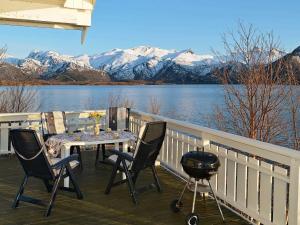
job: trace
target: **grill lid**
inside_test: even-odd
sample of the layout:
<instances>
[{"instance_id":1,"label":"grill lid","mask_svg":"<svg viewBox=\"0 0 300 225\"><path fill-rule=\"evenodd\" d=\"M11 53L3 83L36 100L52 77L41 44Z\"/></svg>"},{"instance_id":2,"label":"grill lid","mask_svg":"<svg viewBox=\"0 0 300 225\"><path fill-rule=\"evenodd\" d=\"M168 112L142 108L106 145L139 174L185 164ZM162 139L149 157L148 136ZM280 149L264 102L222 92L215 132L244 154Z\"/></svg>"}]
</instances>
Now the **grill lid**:
<instances>
[{"instance_id":1,"label":"grill lid","mask_svg":"<svg viewBox=\"0 0 300 225\"><path fill-rule=\"evenodd\" d=\"M196 169L210 169L214 170L219 168L218 167L221 165L217 156L211 153L205 152L196 151L192 151L183 155L181 161L182 166L185 167Z\"/></svg>"}]
</instances>

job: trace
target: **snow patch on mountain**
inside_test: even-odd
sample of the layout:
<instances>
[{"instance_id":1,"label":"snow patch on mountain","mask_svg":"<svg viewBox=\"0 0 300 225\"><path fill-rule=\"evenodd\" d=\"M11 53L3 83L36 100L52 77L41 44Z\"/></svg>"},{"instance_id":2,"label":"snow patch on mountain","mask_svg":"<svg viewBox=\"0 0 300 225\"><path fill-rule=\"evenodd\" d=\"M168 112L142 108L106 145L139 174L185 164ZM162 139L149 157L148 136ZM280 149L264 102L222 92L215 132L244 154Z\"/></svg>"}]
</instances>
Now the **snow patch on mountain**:
<instances>
[{"instance_id":1,"label":"snow patch on mountain","mask_svg":"<svg viewBox=\"0 0 300 225\"><path fill-rule=\"evenodd\" d=\"M14 65L17 65L20 59L8 54L4 54L4 56L2 58L4 62Z\"/></svg>"}]
</instances>

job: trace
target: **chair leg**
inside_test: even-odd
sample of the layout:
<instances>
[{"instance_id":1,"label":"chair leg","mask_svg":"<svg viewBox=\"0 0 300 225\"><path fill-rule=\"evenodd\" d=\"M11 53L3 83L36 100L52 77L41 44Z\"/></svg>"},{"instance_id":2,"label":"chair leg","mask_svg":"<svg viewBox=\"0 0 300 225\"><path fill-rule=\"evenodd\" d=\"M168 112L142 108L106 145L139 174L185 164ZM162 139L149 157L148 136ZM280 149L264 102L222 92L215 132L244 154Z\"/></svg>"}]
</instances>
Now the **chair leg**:
<instances>
[{"instance_id":1,"label":"chair leg","mask_svg":"<svg viewBox=\"0 0 300 225\"><path fill-rule=\"evenodd\" d=\"M138 203L136 195L135 187L134 183L135 183L132 178L132 176L129 171L125 160L122 160L122 164L124 169L125 175L126 173L127 182L130 192L130 194L135 205L136 204Z\"/></svg>"},{"instance_id":2,"label":"chair leg","mask_svg":"<svg viewBox=\"0 0 300 225\"><path fill-rule=\"evenodd\" d=\"M75 179L74 175L69 165L67 165L66 170L71 182L72 183L76 193L78 199L83 199L83 196L78 184L77 183Z\"/></svg>"},{"instance_id":3,"label":"chair leg","mask_svg":"<svg viewBox=\"0 0 300 225\"><path fill-rule=\"evenodd\" d=\"M99 159L100 148L100 144L98 144L97 147L96 153L95 166L97 166Z\"/></svg>"},{"instance_id":4,"label":"chair leg","mask_svg":"<svg viewBox=\"0 0 300 225\"><path fill-rule=\"evenodd\" d=\"M25 177L24 177L19 190L17 194L13 203L12 208L17 208L19 204L20 198L22 195L24 191L25 186L28 180L28 178L26 174Z\"/></svg>"},{"instance_id":5,"label":"chair leg","mask_svg":"<svg viewBox=\"0 0 300 225\"><path fill-rule=\"evenodd\" d=\"M44 181L43 179L43 181L48 192L49 193L51 193L52 189L52 187L49 183L49 181L45 179Z\"/></svg>"},{"instance_id":6,"label":"chair leg","mask_svg":"<svg viewBox=\"0 0 300 225\"><path fill-rule=\"evenodd\" d=\"M61 179L64 173L65 168L62 168L60 171L59 175L55 181L53 186L52 191L51 197L46 211L45 216L48 217L51 213L52 208L56 197L58 186Z\"/></svg>"},{"instance_id":7,"label":"chair leg","mask_svg":"<svg viewBox=\"0 0 300 225\"><path fill-rule=\"evenodd\" d=\"M154 164L151 168L155 182L155 186L156 186L158 192L161 192L162 190L158 177Z\"/></svg>"},{"instance_id":8,"label":"chair leg","mask_svg":"<svg viewBox=\"0 0 300 225\"><path fill-rule=\"evenodd\" d=\"M77 152L80 164L80 168L82 172L83 170L83 166L82 155L81 151L80 146L76 146L75 149L76 147L76 152Z\"/></svg>"},{"instance_id":9,"label":"chair leg","mask_svg":"<svg viewBox=\"0 0 300 225\"><path fill-rule=\"evenodd\" d=\"M103 144L101 145L102 151L102 160L104 161L107 157L105 153L106 153L105 144Z\"/></svg>"},{"instance_id":10,"label":"chair leg","mask_svg":"<svg viewBox=\"0 0 300 225\"><path fill-rule=\"evenodd\" d=\"M115 178L117 174L118 168L121 162L122 161L118 158L115 165L114 165L110 179L105 191L105 194L109 194L113 185Z\"/></svg>"},{"instance_id":11,"label":"chair leg","mask_svg":"<svg viewBox=\"0 0 300 225\"><path fill-rule=\"evenodd\" d=\"M72 155L74 152L74 148L76 147L72 146L70 148L70 154Z\"/></svg>"}]
</instances>

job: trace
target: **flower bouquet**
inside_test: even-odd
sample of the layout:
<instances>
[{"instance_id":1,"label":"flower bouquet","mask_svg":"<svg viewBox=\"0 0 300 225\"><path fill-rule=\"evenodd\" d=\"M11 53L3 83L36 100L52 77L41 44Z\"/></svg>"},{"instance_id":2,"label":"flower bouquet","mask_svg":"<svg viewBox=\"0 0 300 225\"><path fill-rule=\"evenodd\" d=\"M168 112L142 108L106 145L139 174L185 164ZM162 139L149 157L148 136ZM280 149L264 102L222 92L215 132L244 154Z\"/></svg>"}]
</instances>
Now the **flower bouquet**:
<instances>
[{"instance_id":1,"label":"flower bouquet","mask_svg":"<svg viewBox=\"0 0 300 225\"><path fill-rule=\"evenodd\" d=\"M89 118L92 119L94 119L95 123L94 132L95 135L99 135L100 133L100 122L101 118L105 115L103 113L97 112L92 112L89 114Z\"/></svg>"}]
</instances>

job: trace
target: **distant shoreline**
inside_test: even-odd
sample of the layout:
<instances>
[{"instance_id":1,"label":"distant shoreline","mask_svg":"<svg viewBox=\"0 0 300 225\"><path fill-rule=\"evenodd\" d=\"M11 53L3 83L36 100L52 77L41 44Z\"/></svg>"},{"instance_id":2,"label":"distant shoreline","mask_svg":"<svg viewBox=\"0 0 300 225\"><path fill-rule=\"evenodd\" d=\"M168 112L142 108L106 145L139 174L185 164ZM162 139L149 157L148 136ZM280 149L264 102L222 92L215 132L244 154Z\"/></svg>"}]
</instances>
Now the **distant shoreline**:
<instances>
[{"instance_id":1,"label":"distant shoreline","mask_svg":"<svg viewBox=\"0 0 300 225\"><path fill-rule=\"evenodd\" d=\"M153 82L151 83L129 81L119 82L101 82L81 81L70 82L52 81L23 81L19 82L5 81L1 81L0 84L0 86L18 86L22 85L29 86L42 86L61 85L71 85L69 86L76 85L83 85L81 86L88 85L92 86L109 85L148 85L152 84L153 85L157 85L157 84Z\"/></svg>"},{"instance_id":2,"label":"distant shoreline","mask_svg":"<svg viewBox=\"0 0 300 225\"><path fill-rule=\"evenodd\" d=\"M143 81L139 80L129 81L105 81L101 82L97 81L98 82L86 81L76 81L72 82L60 81L56 81L50 80L52 81L42 80L36 80L32 81L21 81L17 82L13 81L0 81L0 86L36 86L81 86L138 86L155 85L159 86L160 85L223 85L220 83L208 83L210 82L204 83L171 83L160 81ZM237 83L234 84L238 85Z\"/></svg>"},{"instance_id":3,"label":"distant shoreline","mask_svg":"<svg viewBox=\"0 0 300 225\"><path fill-rule=\"evenodd\" d=\"M106 86L104 85L110 86L114 85L117 86L121 86L125 85L128 86L133 85L131 86L140 85L187 85L208 84L217 84L215 83L169 83L161 81L143 81L139 80L131 81L108 81L102 82L82 81L66 82L60 81L56 81L50 80L52 81L40 80L35 80L33 81L17 81L19 82L11 81L0 81L0 86L18 86L22 85L27 86L47 86L58 85L73 86L71 85L82 86L86 85L89 86Z\"/></svg>"}]
</instances>

